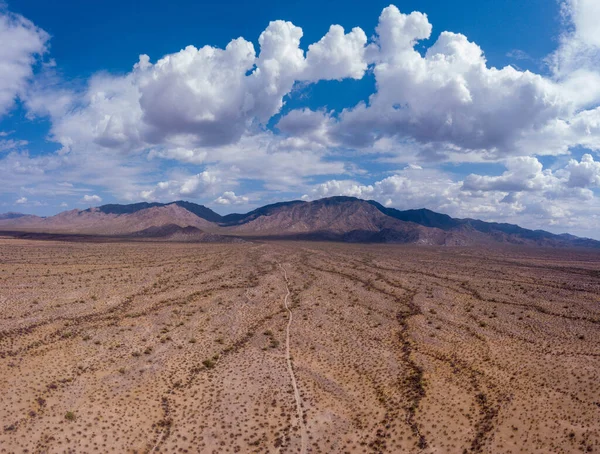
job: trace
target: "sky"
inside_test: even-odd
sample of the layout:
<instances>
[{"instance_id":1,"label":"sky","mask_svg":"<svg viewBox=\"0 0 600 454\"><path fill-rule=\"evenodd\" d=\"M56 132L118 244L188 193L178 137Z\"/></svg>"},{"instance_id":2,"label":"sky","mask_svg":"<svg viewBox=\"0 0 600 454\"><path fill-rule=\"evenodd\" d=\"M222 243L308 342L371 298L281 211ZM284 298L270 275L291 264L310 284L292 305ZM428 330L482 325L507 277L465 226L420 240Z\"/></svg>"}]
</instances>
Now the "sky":
<instances>
[{"instance_id":1,"label":"sky","mask_svg":"<svg viewBox=\"0 0 600 454\"><path fill-rule=\"evenodd\" d=\"M101 2L23 0L0 2L0 212L12 211L43 215L108 203L187 200L208 206L220 213L243 212L271 202L343 195L372 199L397 209L427 208L456 217L469 217L600 239L600 27L600 4L595 0L506 0L488 3L474 0L354 1L161 1L105 0Z\"/></svg>"}]
</instances>

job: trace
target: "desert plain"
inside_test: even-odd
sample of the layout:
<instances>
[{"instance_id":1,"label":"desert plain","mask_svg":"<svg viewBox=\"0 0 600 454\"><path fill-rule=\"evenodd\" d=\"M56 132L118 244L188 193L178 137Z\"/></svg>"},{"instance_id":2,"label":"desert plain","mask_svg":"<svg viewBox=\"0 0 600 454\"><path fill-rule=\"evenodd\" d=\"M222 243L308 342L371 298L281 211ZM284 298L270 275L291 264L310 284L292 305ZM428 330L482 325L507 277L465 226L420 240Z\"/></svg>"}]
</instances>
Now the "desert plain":
<instances>
[{"instance_id":1,"label":"desert plain","mask_svg":"<svg viewBox=\"0 0 600 454\"><path fill-rule=\"evenodd\" d=\"M227 244L38 241L0 237L0 453L184 452L223 453L548 453L600 452L600 251L514 247L427 247L411 245L362 245L310 242L251 242Z\"/></svg>"}]
</instances>

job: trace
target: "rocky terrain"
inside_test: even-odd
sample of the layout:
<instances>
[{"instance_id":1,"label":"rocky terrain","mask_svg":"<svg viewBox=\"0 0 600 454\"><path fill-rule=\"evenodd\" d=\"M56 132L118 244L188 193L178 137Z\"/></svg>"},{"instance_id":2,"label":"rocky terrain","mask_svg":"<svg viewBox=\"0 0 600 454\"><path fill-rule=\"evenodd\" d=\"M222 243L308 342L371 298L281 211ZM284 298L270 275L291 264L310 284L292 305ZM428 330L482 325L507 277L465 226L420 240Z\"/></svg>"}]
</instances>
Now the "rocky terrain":
<instances>
[{"instance_id":1,"label":"rocky terrain","mask_svg":"<svg viewBox=\"0 0 600 454\"><path fill-rule=\"evenodd\" d=\"M203 244L168 242L63 242L0 238L0 452L102 452L461 453L564 453L600 451L600 253L588 250L511 247L435 247L302 242L249 242L237 244Z\"/></svg>"}]
</instances>

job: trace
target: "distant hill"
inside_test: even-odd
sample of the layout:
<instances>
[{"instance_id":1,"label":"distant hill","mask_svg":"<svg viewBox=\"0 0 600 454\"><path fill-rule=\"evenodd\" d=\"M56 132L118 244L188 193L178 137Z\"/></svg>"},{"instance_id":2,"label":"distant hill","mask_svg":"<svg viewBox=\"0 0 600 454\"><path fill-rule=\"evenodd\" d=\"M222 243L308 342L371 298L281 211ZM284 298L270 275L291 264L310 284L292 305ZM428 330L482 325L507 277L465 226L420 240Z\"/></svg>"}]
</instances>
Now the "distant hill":
<instances>
[{"instance_id":1,"label":"distant hill","mask_svg":"<svg viewBox=\"0 0 600 454\"><path fill-rule=\"evenodd\" d=\"M22 213L12 212L8 212L6 213L0 214L0 220L4 220L17 219L19 218L29 216L27 215Z\"/></svg>"},{"instance_id":2,"label":"distant hill","mask_svg":"<svg viewBox=\"0 0 600 454\"><path fill-rule=\"evenodd\" d=\"M121 235L136 232L150 227L174 224L183 227L191 226L204 230L212 230L216 225L175 204L162 205L148 204L134 204L134 206L126 205L111 205L83 210L69 210L47 218L29 216L10 220L0 220L0 228L17 228L31 231L109 236L114 235Z\"/></svg>"},{"instance_id":3,"label":"distant hill","mask_svg":"<svg viewBox=\"0 0 600 454\"><path fill-rule=\"evenodd\" d=\"M447 215L434 212L426 209L410 210L401 211L393 208L387 208L375 201L368 201L387 215L403 221L414 222L424 226L437 228L447 231L467 231L471 230L485 234L496 241L520 244L536 244L542 246L571 246L600 247L600 242L567 234L553 234L547 231L526 229L514 224L490 222L467 218L463 219L453 218Z\"/></svg>"},{"instance_id":4,"label":"distant hill","mask_svg":"<svg viewBox=\"0 0 600 454\"><path fill-rule=\"evenodd\" d=\"M221 216L205 206L183 201L168 203L152 203L144 202L125 205L111 204L85 210L71 210L47 218L11 213L0 215L0 228L42 232L96 235L125 235L131 238L166 239L172 241L224 241L226 237L320 240L352 242L401 243L438 245L459 245L510 244L551 247L600 247L600 242L567 234L556 235L546 231L525 229L517 225L456 218L426 209L400 210L386 207L375 201L339 196L309 202L297 200L266 205L244 214L232 214Z\"/></svg>"},{"instance_id":5,"label":"distant hill","mask_svg":"<svg viewBox=\"0 0 600 454\"><path fill-rule=\"evenodd\" d=\"M165 207L171 205L176 205L183 208L201 218L211 222L220 222L223 216L221 216L205 206L185 201L174 201L176 202L166 203L166 204L154 202L153 203L143 202L125 205L115 204L108 204L100 206L96 208L91 208L83 211L91 212L94 209L106 214L114 214L118 215L125 214L131 214L154 207Z\"/></svg>"},{"instance_id":6,"label":"distant hill","mask_svg":"<svg viewBox=\"0 0 600 454\"><path fill-rule=\"evenodd\" d=\"M175 224L165 224L167 225L153 226L127 235L132 238L184 242L239 242L243 240L232 237L209 233L204 232L196 227L190 226L182 227Z\"/></svg>"}]
</instances>

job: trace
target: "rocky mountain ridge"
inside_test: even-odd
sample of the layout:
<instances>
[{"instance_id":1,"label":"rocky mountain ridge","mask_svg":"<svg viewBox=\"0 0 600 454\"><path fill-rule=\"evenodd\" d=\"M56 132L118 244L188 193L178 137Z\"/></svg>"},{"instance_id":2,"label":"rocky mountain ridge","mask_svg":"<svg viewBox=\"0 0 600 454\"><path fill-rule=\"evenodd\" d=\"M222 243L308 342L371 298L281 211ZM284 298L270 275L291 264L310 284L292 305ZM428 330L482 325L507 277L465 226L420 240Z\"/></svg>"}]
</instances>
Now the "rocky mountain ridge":
<instances>
[{"instance_id":1,"label":"rocky mountain ridge","mask_svg":"<svg viewBox=\"0 0 600 454\"><path fill-rule=\"evenodd\" d=\"M245 238L322 240L352 242L403 243L438 245L472 245L501 243L551 247L600 247L600 242L567 234L558 235L540 230L530 230L511 224L488 222L469 218L461 219L424 209L402 211L384 206L375 201L339 196L307 202L298 200L267 205L246 213L221 215L202 205L184 201L161 203L110 204L84 210L70 210L45 218L17 213L0 214L0 230L14 229L34 232L136 237L180 239L190 241L196 238L208 241L212 238L223 240L223 236Z\"/></svg>"}]
</instances>

